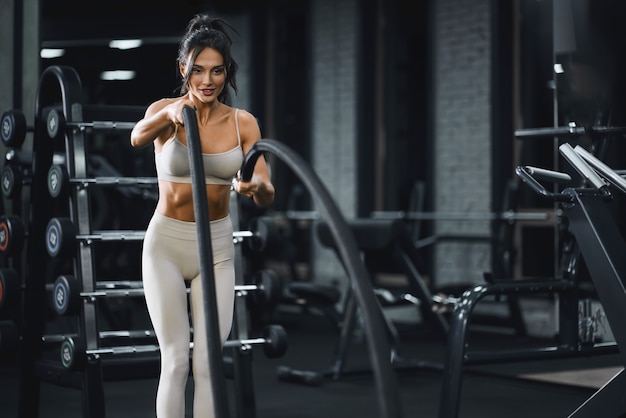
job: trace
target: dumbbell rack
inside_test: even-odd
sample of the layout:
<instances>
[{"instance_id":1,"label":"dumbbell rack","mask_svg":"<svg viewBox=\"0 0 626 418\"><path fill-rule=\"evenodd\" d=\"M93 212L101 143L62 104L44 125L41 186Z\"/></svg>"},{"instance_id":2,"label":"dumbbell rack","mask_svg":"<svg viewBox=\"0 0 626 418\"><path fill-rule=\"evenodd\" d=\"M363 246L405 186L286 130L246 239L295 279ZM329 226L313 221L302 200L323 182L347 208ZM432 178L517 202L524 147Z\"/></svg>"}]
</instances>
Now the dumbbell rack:
<instances>
[{"instance_id":1,"label":"dumbbell rack","mask_svg":"<svg viewBox=\"0 0 626 418\"><path fill-rule=\"evenodd\" d=\"M90 359L81 370L75 372L64 369L60 362L44 358L42 337L45 327L45 308L48 304L45 285L54 281L59 262L48 254L45 236L48 223L63 202L55 202L48 190L47 174L53 162L55 148L64 145L65 159L69 177L87 178L87 158L85 146L85 129L65 129L62 136L65 144L54 143L43 124L35 124L34 135L31 192L31 208L28 227L27 260L23 301L23 318L20 366L21 370L18 406L18 417L39 417L39 405L40 383L45 380L64 386L80 388L82 396L82 416L92 418L105 417L105 408L102 365L99 359ZM59 110L67 123L83 121L82 86L78 74L71 67L53 66L43 71L37 90L35 120L46 120L46 114L51 107ZM91 218L89 188L72 188L69 198L69 217L76 226L78 234L91 234ZM95 292L94 259L92 245L82 242L78 245L72 262L75 276L80 279L82 292ZM84 342L86 350L97 349L99 344L96 304L86 300L82 305L77 321L78 339Z\"/></svg>"},{"instance_id":2,"label":"dumbbell rack","mask_svg":"<svg viewBox=\"0 0 626 418\"><path fill-rule=\"evenodd\" d=\"M240 418L252 418L256 417L256 404L252 364L252 351L248 349L234 348L232 351L233 377L235 388L235 405L237 409L236 416ZM231 329L231 338L243 340L248 338L248 323L246 303L246 298L236 294L232 331ZM244 285L244 264L241 245L235 245L235 285ZM231 190L230 205L230 215L233 226L241 226L239 210L240 206L239 201L239 195L233 190Z\"/></svg>"}]
</instances>

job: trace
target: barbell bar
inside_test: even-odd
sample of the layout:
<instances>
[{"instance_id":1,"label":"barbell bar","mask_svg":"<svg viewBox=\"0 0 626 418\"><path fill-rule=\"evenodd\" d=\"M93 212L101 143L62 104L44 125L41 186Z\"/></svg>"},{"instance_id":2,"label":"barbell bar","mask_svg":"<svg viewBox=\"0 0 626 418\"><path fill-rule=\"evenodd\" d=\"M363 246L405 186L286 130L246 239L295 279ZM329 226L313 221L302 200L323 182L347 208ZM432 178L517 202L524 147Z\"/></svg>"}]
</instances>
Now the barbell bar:
<instances>
[{"instance_id":1,"label":"barbell bar","mask_svg":"<svg viewBox=\"0 0 626 418\"><path fill-rule=\"evenodd\" d=\"M155 344L128 346L123 346L105 347L88 350L84 348L84 344L81 340L70 337L65 337L61 343L60 352L61 364L66 368L72 370L79 370L84 367L89 358L98 359L101 357L121 355L131 355L153 353L160 351L159 346ZM227 340L223 346L227 348L238 348L242 350L249 350L255 345L263 345L264 354L269 358L278 358L284 355L287 349L287 336L283 327L279 325L270 325L265 327L263 337L238 340ZM193 350L193 341L189 345L190 350Z\"/></svg>"},{"instance_id":2,"label":"barbell bar","mask_svg":"<svg viewBox=\"0 0 626 418\"><path fill-rule=\"evenodd\" d=\"M433 212L401 211L375 211L371 213L371 217L375 218L386 219L426 220L439 221L489 221L500 220L512 222L513 221L547 221L549 217L548 213L507 211L501 212Z\"/></svg>"},{"instance_id":3,"label":"barbell bar","mask_svg":"<svg viewBox=\"0 0 626 418\"><path fill-rule=\"evenodd\" d=\"M47 132L50 138L55 139L58 137L59 133L63 132L68 128L75 128L83 131L88 130L109 131L113 132L120 131L129 131L133 129L137 122L102 121L81 122L71 121L66 121L62 113L54 108L47 113L46 122L46 126Z\"/></svg>"},{"instance_id":4,"label":"barbell bar","mask_svg":"<svg viewBox=\"0 0 626 418\"><path fill-rule=\"evenodd\" d=\"M53 198L66 195L70 185L73 184L85 188L91 185L114 186L152 186L156 185L158 181L156 177L105 177L83 178L71 178L68 174L67 170L62 164L54 164L49 169L47 177L47 185L49 193Z\"/></svg>"},{"instance_id":5,"label":"barbell bar","mask_svg":"<svg viewBox=\"0 0 626 418\"><path fill-rule=\"evenodd\" d=\"M615 134L626 134L626 127L600 126L602 125L590 126L586 127L580 126L574 122L569 122L567 126L551 127L536 128L520 129L515 131L515 138L527 138L531 139L535 138L556 137L567 137L584 135L597 136Z\"/></svg>"}]
</instances>

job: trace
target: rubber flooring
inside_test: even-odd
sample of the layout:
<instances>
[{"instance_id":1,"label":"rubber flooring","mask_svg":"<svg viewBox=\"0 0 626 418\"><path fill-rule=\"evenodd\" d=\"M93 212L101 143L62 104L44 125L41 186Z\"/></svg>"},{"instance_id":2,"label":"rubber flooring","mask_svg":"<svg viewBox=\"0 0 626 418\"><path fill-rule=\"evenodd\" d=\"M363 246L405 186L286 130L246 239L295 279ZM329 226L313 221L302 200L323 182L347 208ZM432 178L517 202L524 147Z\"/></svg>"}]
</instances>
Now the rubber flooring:
<instances>
[{"instance_id":1,"label":"rubber flooring","mask_svg":"<svg viewBox=\"0 0 626 418\"><path fill-rule=\"evenodd\" d=\"M232 418L240 418L244 409L248 417L267 418L366 418L379 416L377 386L370 368L367 344L357 336L352 341L344 373L336 379L325 379L315 387L284 381L278 378L278 368L288 367L305 372L326 371L334 363L338 331L324 316L289 312L275 316L271 322L283 324L288 336L288 349L284 357L272 359L265 357L261 348L253 351L253 404L240 409L236 404L236 392L232 380L226 381ZM567 417L597 390L584 385L555 383L531 378L536 374L542 375L552 372L595 370L620 366L618 354L609 354L590 357L518 362L470 367L463 374L461 401L459 407L459 418L548 418ZM397 368L398 404L403 417L438 418L445 344L425 327L400 325L401 344L399 354L402 359L411 360L415 367ZM135 418L154 417L154 397L157 383L156 378L133 378L127 375L127 379L104 382L106 416L114 418ZM80 390L42 382L39 395L30 393L30 401L39 403L39 418L70 418L82 416L83 397ZM0 418L18 417L19 371L13 361L0 361ZM520 349L551 342L478 331L471 333L470 348L497 350L513 347ZM187 393L188 405L191 404L193 383L190 378ZM192 417L189 405L186 417Z\"/></svg>"}]
</instances>

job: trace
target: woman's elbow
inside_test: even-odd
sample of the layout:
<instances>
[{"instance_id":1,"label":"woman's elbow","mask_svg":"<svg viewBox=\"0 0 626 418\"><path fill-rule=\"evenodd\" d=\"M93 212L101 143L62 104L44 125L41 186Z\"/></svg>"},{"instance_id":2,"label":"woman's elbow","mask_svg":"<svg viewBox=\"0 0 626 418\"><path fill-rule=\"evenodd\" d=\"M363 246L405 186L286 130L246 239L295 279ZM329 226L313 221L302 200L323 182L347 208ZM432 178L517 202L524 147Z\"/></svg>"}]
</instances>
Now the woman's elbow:
<instances>
[{"instance_id":1,"label":"woman's elbow","mask_svg":"<svg viewBox=\"0 0 626 418\"><path fill-rule=\"evenodd\" d=\"M143 147L147 145L145 140L144 140L142 135L137 131L133 130L130 135L130 143L133 148L139 148Z\"/></svg>"}]
</instances>

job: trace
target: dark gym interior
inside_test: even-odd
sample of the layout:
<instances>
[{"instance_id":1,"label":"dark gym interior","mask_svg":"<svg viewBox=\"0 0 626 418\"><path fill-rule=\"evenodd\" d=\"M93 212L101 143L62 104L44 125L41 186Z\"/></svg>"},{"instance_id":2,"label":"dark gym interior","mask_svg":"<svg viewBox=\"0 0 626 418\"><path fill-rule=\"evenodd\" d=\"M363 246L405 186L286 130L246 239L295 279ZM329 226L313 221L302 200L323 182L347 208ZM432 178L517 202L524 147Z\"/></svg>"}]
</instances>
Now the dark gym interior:
<instances>
[{"instance_id":1,"label":"dark gym interior","mask_svg":"<svg viewBox=\"0 0 626 418\"><path fill-rule=\"evenodd\" d=\"M0 418L153 418L159 370L159 347L151 327L141 285L141 241L158 199L153 148L132 149L128 133L155 99L177 96L180 80L176 61L180 38L190 18L200 12L222 17L234 26L233 53L239 63L239 92L231 104L249 110L259 121L277 195L272 206L262 209L232 192L230 210L236 232L252 232L235 239L237 278L234 330L222 356L230 416L239 418L358 417L366 418L625 417L626 271L624 228L626 101L626 42L622 32L626 6L621 0L420 0L202 0L158 1L0 0L0 111L2 115L0 225ZM193 378L187 385L187 417L192 417ZM114 47L111 41L141 41L132 47Z\"/></svg>"}]
</instances>

